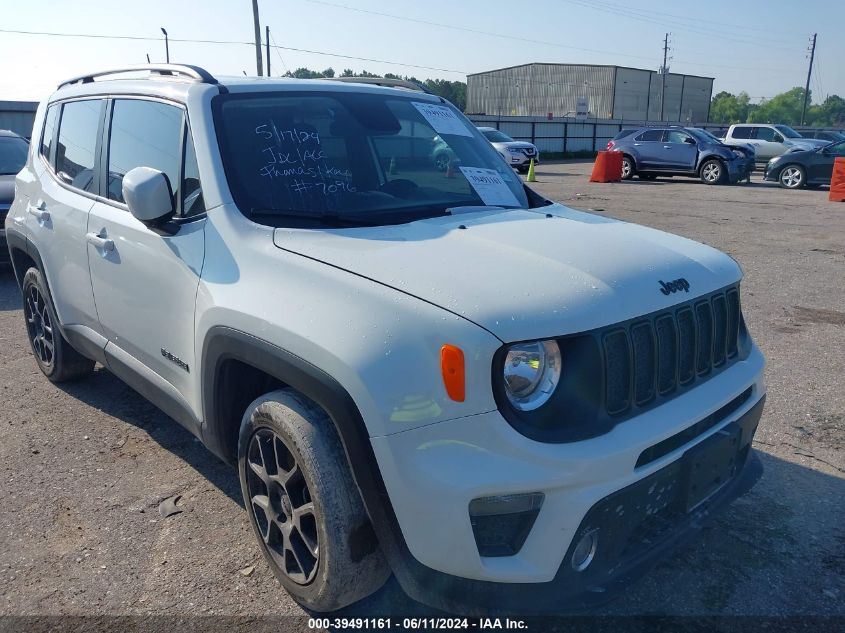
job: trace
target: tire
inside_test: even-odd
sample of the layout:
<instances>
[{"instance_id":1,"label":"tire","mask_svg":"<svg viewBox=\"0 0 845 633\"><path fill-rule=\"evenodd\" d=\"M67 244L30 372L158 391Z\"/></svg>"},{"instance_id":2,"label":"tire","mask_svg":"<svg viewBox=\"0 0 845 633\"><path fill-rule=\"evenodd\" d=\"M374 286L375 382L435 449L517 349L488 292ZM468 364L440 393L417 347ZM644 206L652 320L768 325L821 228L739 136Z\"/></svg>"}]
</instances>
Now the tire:
<instances>
[{"instance_id":1,"label":"tire","mask_svg":"<svg viewBox=\"0 0 845 633\"><path fill-rule=\"evenodd\" d=\"M727 171L725 165L719 159L707 159L702 165L699 173L701 181L709 185L715 185L724 183L727 178Z\"/></svg>"},{"instance_id":2,"label":"tire","mask_svg":"<svg viewBox=\"0 0 845 633\"><path fill-rule=\"evenodd\" d=\"M636 168L634 159L628 155L624 155L622 161L622 180L628 180L632 178L636 173Z\"/></svg>"},{"instance_id":3,"label":"tire","mask_svg":"<svg viewBox=\"0 0 845 633\"><path fill-rule=\"evenodd\" d=\"M516 168L517 172L521 174L527 174L530 167L526 166L519 166L517 167Z\"/></svg>"},{"instance_id":4,"label":"tire","mask_svg":"<svg viewBox=\"0 0 845 633\"><path fill-rule=\"evenodd\" d=\"M805 186L806 182L806 173L803 167L795 164L791 164L784 167L778 175L778 183L782 188L791 189L799 189Z\"/></svg>"},{"instance_id":5,"label":"tire","mask_svg":"<svg viewBox=\"0 0 845 633\"><path fill-rule=\"evenodd\" d=\"M391 573L381 551L346 460L345 453L332 422L320 407L295 391L284 389L261 396L248 407L243 417L239 436L238 461L241 489L252 527L265 558L279 581L297 602L309 609L320 612L334 611L366 597L381 587Z\"/></svg>"},{"instance_id":6,"label":"tire","mask_svg":"<svg viewBox=\"0 0 845 633\"><path fill-rule=\"evenodd\" d=\"M51 382L58 383L81 379L91 374L94 368L95 362L76 351L64 338L59 328L59 322L49 293L39 270L33 267L28 269L23 277L22 294L27 333L33 354L40 370Z\"/></svg>"}]
</instances>

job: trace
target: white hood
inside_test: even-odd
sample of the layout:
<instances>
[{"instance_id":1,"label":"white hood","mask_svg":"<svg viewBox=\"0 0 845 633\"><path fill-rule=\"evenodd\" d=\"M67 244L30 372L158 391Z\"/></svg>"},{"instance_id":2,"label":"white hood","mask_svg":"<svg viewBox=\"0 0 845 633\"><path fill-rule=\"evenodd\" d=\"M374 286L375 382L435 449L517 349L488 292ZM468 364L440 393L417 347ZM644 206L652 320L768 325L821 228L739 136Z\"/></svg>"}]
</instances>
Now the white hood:
<instances>
[{"instance_id":1,"label":"white hood","mask_svg":"<svg viewBox=\"0 0 845 633\"><path fill-rule=\"evenodd\" d=\"M325 230L275 229L274 242L278 247L316 259L395 288L471 320L507 342L575 333L618 322L680 303L738 281L742 272L729 256L699 243L652 229L554 205L534 210L483 210L417 221L402 225ZM690 289L663 295L661 281L667 283L685 278Z\"/></svg>"}]
</instances>

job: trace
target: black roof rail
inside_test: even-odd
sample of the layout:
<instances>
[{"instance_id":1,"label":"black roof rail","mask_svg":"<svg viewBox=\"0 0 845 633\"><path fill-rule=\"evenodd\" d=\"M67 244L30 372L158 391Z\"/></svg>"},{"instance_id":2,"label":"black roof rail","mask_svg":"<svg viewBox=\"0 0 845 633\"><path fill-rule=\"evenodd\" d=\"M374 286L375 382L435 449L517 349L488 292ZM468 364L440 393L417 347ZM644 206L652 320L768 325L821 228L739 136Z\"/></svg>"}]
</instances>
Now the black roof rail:
<instances>
[{"instance_id":1,"label":"black roof rail","mask_svg":"<svg viewBox=\"0 0 845 633\"><path fill-rule=\"evenodd\" d=\"M409 80L388 78L370 77L342 76L344 77L324 77L325 80L376 85L386 87L399 88L429 94L435 94L423 85Z\"/></svg>"},{"instance_id":2,"label":"black roof rail","mask_svg":"<svg viewBox=\"0 0 845 633\"><path fill-rule=\"evenodd\" d=\"M143 64L122 67L83 75L69 79L60 83L57 88L75 84L92 83L95 78L119 74L142 71L147 71L154 75L165 77L183 77L201 83L218 84L217 79L204 69L195 65L181 64Z\"/></svg>"}]
</instances>

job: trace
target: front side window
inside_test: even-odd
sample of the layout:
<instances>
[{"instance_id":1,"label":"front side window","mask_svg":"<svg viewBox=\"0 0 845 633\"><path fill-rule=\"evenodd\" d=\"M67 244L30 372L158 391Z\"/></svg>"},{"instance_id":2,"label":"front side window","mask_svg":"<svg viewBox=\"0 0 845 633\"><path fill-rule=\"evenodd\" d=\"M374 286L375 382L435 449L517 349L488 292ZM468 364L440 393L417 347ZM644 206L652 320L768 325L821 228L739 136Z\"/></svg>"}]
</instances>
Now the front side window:
<instances>
[{"instance_id":1,"label":"front side window","mask_svg":"<svg viewBox=\"0 0 845 633\"><path fill-rule=\"evenodd\" d=\"M637 141L649 141L654 142L661 141L663 134L663 130L655 129L647 130L634 139Z\"/></svg>"},{"instance_id":2,"label":"front side window","mask_svg":"<svg viewBox=\"0 0 845 633\"><path fill-rule=\"evenodd\" d=\"M133 168L143 166L159 170L167 177L175 205L180 187L180 154L183 112L181 108L163 103L138 99L116 99L113 105L108 153L108 198L123 203L122 184L124 176Z\"/></svg>"},{"instance_id":3,"label":"front side window","mask_svg":"<svg viewBox=\"0 0 845 633\"><path fill-rule=\"evenodd\" d=\"M482 134L491 142L512 142L514 139L505 134L498 130L482 130Z\"/></svg>"},{"instance_id":4,"label":"front side window","mask_svg":"<svg viewBox=\"0 0 845 633\"><path fill-rule=\"evenodd\" d=\"M56 153L56 171L59 178L64 182L78 189L92 193L96 191L96 180L94 176L95 156L99 126L103 104L101 99L68 102L64 104L61 115Z\"/></svg>"},{"instance_id":5,"label":"front side window","mask_svg":"<svg viewBox=\"0 0 845 633\"><path fill-rule=\"evenodd\" d=\"M22 138L15 136L0 137L0 176L17 174L25 165L29 148L29 144Z\"/></svg>"},{"instance_id":6,"label":"front side window","mask_svg":"<svg viewBox=\"0 0 845 633\"><path fill-rule=\"evenodd\" d=\"M451 106L405 95L322 91L306 93L282 92L221 95L213 99L215 125L228 184L239 209L254 221L273 226L302 226L399 223L444 214L448 208L466 206L528 207L528 201L521 181L476 128Z\"/></svg>"},{"instance_id":7,"label":"front side window","mask_svg":"<svg viewBox=\"0 0 845 633\"><path fill-rule=\"evenodd\" d=\"M667 134L667 143L685 143L686 139L690 138L686 133L678 130L670 130Z\"/></svg>"},{"instance_id":8,"label":"front side window","mask_svg":"<svg viewBox=\"0 0 845 633\"><path fill-rule=\"evenodd\" d=\"M42 134L40 148L40 153L49 163L51 158L51 148L53 143L55 128L59 111L61 106L56 104L49 107L45 116L45 122Z\"/></svg>"},{"instance_id":9,"label":"front side window","mask_svg":"<svg viewBox=\"0 0 845 633\"><path fill-rule=\"evenodd\" d=\"M756 139L764 141L775 141L778 135L773 129L766 127L756 127Z\"/></svg>"}]
</instances>

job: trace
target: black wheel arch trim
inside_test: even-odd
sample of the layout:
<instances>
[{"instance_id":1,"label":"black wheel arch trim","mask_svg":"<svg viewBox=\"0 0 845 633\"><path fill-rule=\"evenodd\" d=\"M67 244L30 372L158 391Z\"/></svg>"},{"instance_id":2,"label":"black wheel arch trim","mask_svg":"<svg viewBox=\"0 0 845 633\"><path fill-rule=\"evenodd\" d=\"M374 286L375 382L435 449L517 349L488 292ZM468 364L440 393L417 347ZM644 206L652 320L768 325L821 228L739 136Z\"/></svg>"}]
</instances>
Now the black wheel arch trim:
<instances>
[{"instance_id":1,"label":"black wheel arch trim","mask_svg":"<svg viewBox=\"0 0 845 633\"><path fill-rule=\"evenodd\" d=\"M228 360L240 361L268 374L313 400L327 412L338 433L352 473L382 550L399 582L408 594L420 600L429 593L418 588L415 579L418 567L431 574L439 574L415 560L405 542L383 480L363 417L350 394L334 377L308 361L280 347L239 330L224 326L214 326L209 330L202 347L201 365L202 369L203 440L208 448L226 462L231 463L238 458L226 444L227 421L219 417L223 395L217 384L222 363Z\"/></svg>"}]
</instances>

